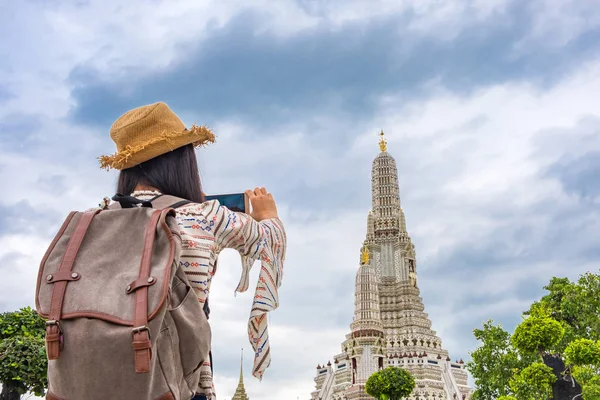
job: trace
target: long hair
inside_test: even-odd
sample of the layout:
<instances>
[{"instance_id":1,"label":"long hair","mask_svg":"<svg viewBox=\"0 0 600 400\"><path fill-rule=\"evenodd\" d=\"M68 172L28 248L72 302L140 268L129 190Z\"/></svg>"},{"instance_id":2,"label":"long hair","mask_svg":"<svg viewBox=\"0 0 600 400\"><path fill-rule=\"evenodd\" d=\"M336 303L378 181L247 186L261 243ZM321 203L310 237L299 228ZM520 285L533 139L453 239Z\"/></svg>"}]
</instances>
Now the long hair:
<instances>
[{"instance_id":1,"label":"long hair","mask_svg":"<svg viewBox=\"0 0 600 400\"><path fill-rule=\"evenodd\" d=\"M156 157L138 165L121 171L118 178L117 192L124 195L130 195L139 184L155 188L164 194L179 197L197 203L205 202L202 190L194 146L190 144Z\"/></svg>"}]
</instances>

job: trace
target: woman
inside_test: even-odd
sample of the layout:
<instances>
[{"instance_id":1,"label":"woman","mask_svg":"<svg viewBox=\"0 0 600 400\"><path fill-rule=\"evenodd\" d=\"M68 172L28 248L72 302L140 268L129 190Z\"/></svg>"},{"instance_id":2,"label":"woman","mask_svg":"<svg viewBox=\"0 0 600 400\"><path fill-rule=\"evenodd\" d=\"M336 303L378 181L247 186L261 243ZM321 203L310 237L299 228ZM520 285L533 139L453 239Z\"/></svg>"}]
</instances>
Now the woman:
<instances>
[{"instance_id":1,"label":"woman","mask_svg":"<svg viewBox=\"0 0 600 400\"><path fill-rule=\"evenodd\" d=\"M226 247L238 250L242 256L243 272L236 291L243 292L248 288L249 271L256 260L261 260L262 266L248 326L249 338L255 352L253 375L260 379L270 362L270 355L266 313L278 307L278 288L281 284L283 263L285 258L286 240L283 224L278 218L276 205L272 195L263 188L246 191L252 208L252 214L237 213L229 210L215 201L204 202L194 148L214 142L214 136L208 128L195 126L188 130L180 119L162 102L134 109L124 114L113 124L110 135L117 147L117 153L99 158L102 167L120 170L117 188L117 193L128 194L141 200L148 200L163 194L179 197L192 202L177 209L177 220L181 231L182 249L180 262L196 292L199 303L207 302L219 252ZM196 399L215 399L211 364L207 361L203 366Z\"/></svg>"}]
</instances>

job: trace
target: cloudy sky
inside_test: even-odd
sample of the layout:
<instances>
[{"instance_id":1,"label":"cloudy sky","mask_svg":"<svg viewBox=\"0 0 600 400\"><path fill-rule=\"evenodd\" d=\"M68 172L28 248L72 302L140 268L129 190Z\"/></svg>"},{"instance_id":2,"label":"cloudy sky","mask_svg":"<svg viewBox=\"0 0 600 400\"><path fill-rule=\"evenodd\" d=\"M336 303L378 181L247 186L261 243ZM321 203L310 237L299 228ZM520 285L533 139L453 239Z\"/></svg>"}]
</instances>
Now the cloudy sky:
<instances>
[{"instance_id":1,"label":"cloudy sky","mask_svg":"<svg viewBox=\"0 0 600 400\"><path fill-rule=\"evenodd\" d=\"M401 196L409 231L417 249L419 281L427 311L452 358L465 358L476 345L471 330L490 318L511 329L552 276L576 277L586 270L598 271L600 227L600 8L599 0L393 0L260 0L248 1L150 0L5 1L0 1L0 114L0 312L32 304L38 262L68 210L92 207L104 196L113 194L116 174L98 169L97 156L114 152L108 133L111 123L129 108L164 100L188 124L209 124L218 136L216 144L197 152L206 193L234 192L261 185L274 193L287 228L289 246L279 309L271 315L272 364L261 384L249 375L251 360L245 326L253 292L233 296L240 269L237 254L224 251L211 295L217 392L222 400L231 398L238 380L240 348L246 347L246 385L251 398L268 400L309 399L316 366L338 353L353 313L353 282L370 206L370 166L378 151L377 132L384 128L399 170Z\"/></svg>"}]
</instances>

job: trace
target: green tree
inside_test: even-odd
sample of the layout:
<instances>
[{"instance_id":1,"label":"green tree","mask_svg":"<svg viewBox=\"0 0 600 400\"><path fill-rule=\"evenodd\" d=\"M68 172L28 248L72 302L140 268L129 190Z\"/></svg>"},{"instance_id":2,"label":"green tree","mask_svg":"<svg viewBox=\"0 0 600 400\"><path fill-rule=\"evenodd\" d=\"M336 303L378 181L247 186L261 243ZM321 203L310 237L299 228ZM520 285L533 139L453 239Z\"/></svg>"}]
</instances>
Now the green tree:
<instances>
[{"instance_id":1,"label":"green tree","mask_svg":"<svg viewBox=\"0 0 600 400\"><path fill-rule=\"evenodd\" d=\"M530 316L517 326L511 340L514 346L523 353L532 353L537 351L541 356L546 351L551 349L560 342L564 335L564 327L558 322L550 317L538 316Z\"/></svg>"},{"instance_id":2,"label":"green tree","mask_svg":"<svg viewBox=\"0 0 600 400\"><path fill-rule=\"evenodd\" d=\"M569 344L564 353L566 362L573 365L583 365L600 366L600 341L596 342L589 339L577 339Z\"/></svg>"},{"instance_id":3,"label":"green tree","mask_svg":"<svg viewBox=\"0 0 600 400\"><path fill-rule=\"evenodd\" d=\"M572 341L578 338L585 338L593 340L600 340L600 302L600 275L589 272L580 276L577 282L572 282L567 278L559 278L553 277L548 285L543 288L550 293L542 297L540 301L532 303L531 309L524 314L535 314L536 310L543 309L555 320L562 323L565 330L565 335L561 345L556 349L561 352Z\"/></svg>"},{"instance_id":4,"label":"green tree","mask_svg":"<svg viewBox=\"0 0 600 400\"><path fill-rule=\"evenodd\" d=\"M473 400L491 400L512 394L509 384L515 370L523 369L533 361L536 357L529 354L521 355L512 345L510 339L511 335L500 326L494 325L491 320L484 323L483 329L474 329L474 336L482 343L476 350L471 353L471 359L466 366L474 379L477 388L473 394Z\"/></svg>"},{"instance_id":5,"label":"green tree","mask_svg":"<svg viewBox=\"0 0 600 400\"><path fill-rule=\"evenodd\" d=\"M522 370L514 374L509 383L511 389L517 399L530 400L545 400L552 397L552 386L557 379L551 368L539 361L528 366Z\"/></svg>"},{"instance_id":6,"label":"green tree","mask_svg":"<svg viewBox=\"0 0 600 400\"><path fill-rule=\"evenodd\" d=\"M582 386L583 400L596 400L600 399L600 341L596 342L589 339L577 339L569 344L565 350L564 354L566 363L572 371L572 375Z\"/></svg>"},{"instance_id":7,"label":"green tree","mask_svg":"<svg viewBox=\"0 0 600 400\"><path fill-rule=\"evenodd\" d=\"M14 312L0 313L0 381L3 387L0 396L0 400L18 400L24 393L31 392L41 397L47 385L47 359L45 351L45 323L31 307L27 307Z\"/></svg>"},{"instance_id":8,"label":"green tree","mask_svg":"<svg viewBox=\"0 0 600 400\"><path fill-rule=\"evenodd\" d=\"M596 375L596 376L589 380L583 388L582 394L583 400L596 400L600 399L600 376Z\"/></svg>"},{"instance_id":9,"label":"green tree","mask_svg":"<svg viewBox=\"0 0 600 400\"><path fill-rule=\"evenodd\" d=\"M467 363L467 368L475 380L476 389L472 397L476 400L491 400L504 396L513 397L517 400L529 400L563 395L571 398L581 393L584 400L600 400L600 365L595 363L600 350L600 275L590 272L580 276L577 281L572 282L567 278L552 278L545 288L549 292L522 314L526 317L511 335L490 321L484 323L483 329L474 329L474 335L482 344L471 354L472 360ZM552 386L552 392L548 391L548 385Z\"/></svg>"},{"instance_id":10,"label":"green tree","mask_svg":"<svg viewBox=\"0 0 600 400\"><path fill-rule=\"evenodd\" d=\"M399 400L407 397L411 394L415 387L415 380L409 372L401 368L395 367L388 367L375 373L368 378L365 387L365 392L379 400Z\"/></svg>"}]
</instances>

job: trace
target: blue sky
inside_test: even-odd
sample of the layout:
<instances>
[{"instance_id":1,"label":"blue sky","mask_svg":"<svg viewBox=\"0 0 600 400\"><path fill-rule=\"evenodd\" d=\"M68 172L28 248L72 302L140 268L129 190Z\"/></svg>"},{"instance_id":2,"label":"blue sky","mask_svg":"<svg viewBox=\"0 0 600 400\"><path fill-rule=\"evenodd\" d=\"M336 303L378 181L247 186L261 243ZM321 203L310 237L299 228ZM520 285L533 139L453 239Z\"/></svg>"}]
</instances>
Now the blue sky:
<instances>
[{"instance_id":1,"label":"blue sky","mask_svg":"<svg viewBox=\"0 0 600 400\"><path fill-rule=\"evenodd\" d=\"M353 313L353 283L370 203L370 166L378 152L377 133L383 128L398 165L402 203L417 253L419 280L425 307L452 358L466 358L476 344L470 332L490 317L511 329L551 276L575 277L587 270L598 271L600 219L600 2L570 0L469 0L462 1L414 0L191 1L94 0L73 2L5 1L0 3L0 36L11 39L0 41L0 181L5 189L0 203L0 312L32 304L38 262L68 210L88 208L113 192L116 174L99 170L95 157L115 151L107 133L113 120L132 107L164 100L188 123L209 124L217 135L217 143L198 152L204 186L209 193L238 191L260 185L274 193L288 231L289 248L279 310L272 314L273 363L260 384L247 375L249 396L267 400L309 398L315 366L338 352ZM244 329L252 294L233 295L240 268L236 253L224 252L213 288L213 317L217 390L221 398L230 398L237 384L239 348L248 346Z\"/></svg>"}]
</instances>

